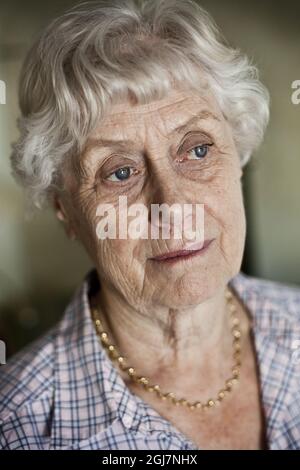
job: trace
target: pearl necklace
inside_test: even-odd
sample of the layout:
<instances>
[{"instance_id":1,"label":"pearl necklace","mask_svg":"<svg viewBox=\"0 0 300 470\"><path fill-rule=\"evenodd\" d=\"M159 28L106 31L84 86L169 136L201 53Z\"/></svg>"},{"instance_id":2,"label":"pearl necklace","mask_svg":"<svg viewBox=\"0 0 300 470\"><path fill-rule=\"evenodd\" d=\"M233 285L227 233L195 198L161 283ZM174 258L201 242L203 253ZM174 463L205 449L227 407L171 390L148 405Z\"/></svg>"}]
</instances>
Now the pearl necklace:
<instances>
[{"instance_id":1,"label":"pearl necklace","mask_svg":"<svg viewBox=\"0 0 300 470\"><path fill-rule=\"evenodd\" d=\"M233 362L232 373L223 386L218 392L213 400L212 398L205 401L190 402L184 398L177 398L173 392L163 392L158 384L152 384L149 378L137 374L135 368L126 364L126 359L118 352L116 347L110 341L107 332L104 331L102 323L99 317L99 310L95 307L91 308L92 317L95 325L96 332L102 344L105 348L111 360L116 361L120 369L126 372L131 380L140 385L149 392L155 393L158 398L162 400L168 400L176 406L184 406L191 410L205 410L213 408L221 403L228 393L232 391L233 387L238 381L240 377L241 359L241 331L239 328L239 320L236 315L236 308L233 302L233 295L228 287L225 293L232 326L231 330L233 339Z\"/></svg>"}]
</instances>

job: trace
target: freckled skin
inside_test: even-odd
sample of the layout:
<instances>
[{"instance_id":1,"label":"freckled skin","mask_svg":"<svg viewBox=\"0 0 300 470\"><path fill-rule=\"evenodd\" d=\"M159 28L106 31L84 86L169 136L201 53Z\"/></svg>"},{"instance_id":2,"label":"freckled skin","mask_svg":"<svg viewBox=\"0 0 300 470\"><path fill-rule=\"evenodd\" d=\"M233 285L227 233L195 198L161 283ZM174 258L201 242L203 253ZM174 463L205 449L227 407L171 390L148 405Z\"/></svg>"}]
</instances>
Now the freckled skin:
<instances>
[{"instance_id":1,"label":"freckled skin","mask_svg":"<svg viewBox=\"0 0 300 470\"><path fill-rule=\"evenodd\" d=\"M96 299L104 324L121 352L138 371L171 391L195 401L201 396L209 398L223 386L223 379L228 378L232 364L231 335L224 296L224 290L229 280L240 271L245 241L246 224L241 187L242 170L230 127L213 96L207 92L203 94L175 87L165 98L145 105L134 105L130 102L115 104L89 138L89 143L96 139L132 140L132 145L127 143L117 149L112 147L92 148L88 144L76 167L67 167L64 175L66 190L63 196L57 196L55 204L57 216L64 221L68 235L75 234L87 251L97 268L102 288ZM133 240L116 239L98 240L96 233L97 220L96 209L99 203L111 203L117 208L119 195L127 196L128 204L143 203L150 209L151 204L204 203L205 237L215 239L205 255L168 267L162 267L149 258L181 247L185 243L180 240ZM254 354L250 344L248 318L243 308L239 306L242 322L248 376L244 380L249 394L235 394L234 406L243 409L245 416L255 416L251 443L246 432L244 440L251 446L257 446L260 424ZM128 382L126 374L120 371L121 375L131 389L150 403L203 447L213 439L221 425L217 418L210 432L202 433L199 424L206 421L192 418L191 412L168 410L168 404L159 404L139 388ZM205 109L216 117L207 116L179 133L171 134L171 131ZM109 180L113 171L128 166L137 173L121 183ZM188 152L192 147L212 143L205 158L200 160ZM241 446L240 439L243 432L241 426L230 442L228 431L224 445ZM216 416L226 420L226 404L216 409ZM222 440L215 439L215 445L222 445Z\"/></svg>"}]
</instances>

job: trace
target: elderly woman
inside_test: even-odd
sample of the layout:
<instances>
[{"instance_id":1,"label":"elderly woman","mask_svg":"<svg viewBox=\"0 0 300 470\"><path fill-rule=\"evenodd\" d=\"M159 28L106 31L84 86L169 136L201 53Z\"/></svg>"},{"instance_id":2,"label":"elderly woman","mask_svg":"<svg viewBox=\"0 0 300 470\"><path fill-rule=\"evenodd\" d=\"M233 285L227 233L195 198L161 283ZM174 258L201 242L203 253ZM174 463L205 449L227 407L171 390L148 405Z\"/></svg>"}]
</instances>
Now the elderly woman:
<instances>
[{"instance_id":1,"label":"elderly woman","mask_svg":"<svg viewBox=\"0 0 300 470\"><path fill-rule=\"evenodd\" d=\"M109 1L80 4L52 22L33 46L25 61L20 78L20 139L13 145L12 162L15 176L26 189L32 205L39 207L50 202L70 239L76 238L88 253L94 265L78 287L59 324L1 369L0 447L10 449L293 449L300 447L299 361L292 348L299 335L300 289L294 286L254 278L241 272L246 229L241 183L243 168L262 140L269 116L269 94L258 78L257 69L238 51L225 44L208 14L191 0ZM199 205L203 210L197 237L191 239L191 229L176 237L175 216L170 223L171 237L151 236L150 228L165 226L149 209L156 204L169 208ZM143 236L107 236L103 207L113 209L123 231L125 221L132 222L134 214L128 210L136 203L149 211L141 224ZM194 226L195 216L192 212L188 226Z\"/></svg>"}]
</instances>

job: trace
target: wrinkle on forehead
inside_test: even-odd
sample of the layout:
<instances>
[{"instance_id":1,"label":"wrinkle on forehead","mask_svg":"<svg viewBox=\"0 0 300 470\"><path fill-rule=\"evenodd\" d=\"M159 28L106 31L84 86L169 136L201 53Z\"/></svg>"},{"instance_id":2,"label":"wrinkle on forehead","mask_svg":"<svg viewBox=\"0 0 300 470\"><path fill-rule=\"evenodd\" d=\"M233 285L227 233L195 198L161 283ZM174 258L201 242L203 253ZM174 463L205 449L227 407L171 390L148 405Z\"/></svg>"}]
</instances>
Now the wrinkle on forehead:
<instances>
[{"instance_id":1,"label":"wrinkle on forehead","mask_svg":"<svg viewBox=\"0 0 300 470\"><path fill-rule=\"evenodd\" d=\"M205 94L201 95L193 91L173 91L162 99L141 105L133 105L129 102L116 104L112 106L109 112L103 119L97 129L90 134L89 139L99 138L103 135L103 139L115 136L115 138L124 137L124 133L125 129L129 131L133 128L137 128L143 121L146 126L150 126L158 128L162 123L166 134L170 133L175 128L184 124L187 120L195 115L205 108L209 110L221 120L224 118L212 94Z\"/></svg>"},{"instance_id":2,"label":"wrinkle on forehead","mask_svg":"<svg viewBox=\"0 0 300 470\"><path fill-rule=\"evenodd\" d=\"M172 91L165 97L158 100L152 101L146 104L141 104L135 105L129 102L114 104L111 108L110 112L105 116L104 121L112 121L116 118L120 118L122 115L126 116L130 114L134 116L138 115L140 116L158 112L162 114L172 112L174 107L178 107L178 109L185 109L188 104L194 104L197 100L200 104L207 105L209 101L210 106L214 105L215 110L215 103L211 103L213 97L206 94L201 95L195 92Z\"/></svg>"}]
</instances>

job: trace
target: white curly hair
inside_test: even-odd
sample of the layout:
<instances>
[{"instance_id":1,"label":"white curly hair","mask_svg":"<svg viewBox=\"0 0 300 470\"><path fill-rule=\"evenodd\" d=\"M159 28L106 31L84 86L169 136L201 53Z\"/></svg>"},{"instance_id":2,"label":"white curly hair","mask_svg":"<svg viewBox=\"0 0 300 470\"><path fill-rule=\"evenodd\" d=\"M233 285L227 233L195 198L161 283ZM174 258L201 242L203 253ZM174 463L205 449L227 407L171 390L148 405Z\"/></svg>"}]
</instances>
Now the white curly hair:
<instances>
[{"instance_id":1,"label":"white curly hair","mask_svg":"<svg viewBox=\"0 0 300 470\"><path fill-rule=\"evenodd\" d=\"M164 97L174 82L198 89L206 83L213 93L224 115L230 124L242 167L246 164L253 152L261 143L269 117L269 94L265 86L260 82L257 68L246 55L227 43L208 13L193 0L101 0L81 3L52 21L29 50L22 67L19 82L19 100L21 115L18 119L20 137L12 146L11 162L13 175L25 189L30 208L41 208L49 200L48 196L61 185L60 176L63 161L71 155L80 155L90 133L99 123L112 104L129 97L138 105Z\"/></svg>"}]
</instances>

